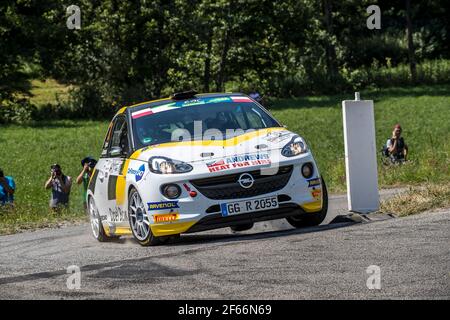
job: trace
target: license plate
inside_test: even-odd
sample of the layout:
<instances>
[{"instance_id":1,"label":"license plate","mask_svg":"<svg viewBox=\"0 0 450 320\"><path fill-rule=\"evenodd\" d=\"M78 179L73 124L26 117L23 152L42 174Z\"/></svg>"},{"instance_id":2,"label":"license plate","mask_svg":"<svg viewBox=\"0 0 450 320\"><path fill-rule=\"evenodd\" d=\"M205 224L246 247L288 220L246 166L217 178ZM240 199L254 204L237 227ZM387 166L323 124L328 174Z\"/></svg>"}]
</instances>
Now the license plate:
<instances>
[{"instance_id":1,"label":"license plate","mask_svg":"<svg viewBox=\"0 0 450 320\"><path fill-rule=\"evenodd\" d=\"M245 213L278 208L278 203L277 196L271 196L273 197L268 197L250 200L228 203L222 203L221 208L222 216L227 216Z\"/></svg>"}]
</instances>

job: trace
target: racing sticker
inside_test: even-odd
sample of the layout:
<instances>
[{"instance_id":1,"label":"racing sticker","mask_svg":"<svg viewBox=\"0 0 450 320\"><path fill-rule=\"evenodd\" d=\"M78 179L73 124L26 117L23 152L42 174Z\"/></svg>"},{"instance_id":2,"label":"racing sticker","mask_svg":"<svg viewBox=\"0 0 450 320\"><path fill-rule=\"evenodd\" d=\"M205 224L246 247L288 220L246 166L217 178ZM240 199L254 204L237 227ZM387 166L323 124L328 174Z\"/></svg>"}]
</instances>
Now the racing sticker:
<instances>
[{"instance_id":1,"label":"racing sticker","mask_svg":"<svg viewBox=\"0 0 450 320\"><path fill-rule=\"evenodd\" d=\"M312 178L314 179L310 179L306 180L308 181L308 187L313 187L320 186L321 184L320 178Z\"/></svg>"},{"instance_id":2,"label":"racing sticker","mask_svg":"<svg viewBox=\"0 0 450 320\"><path fill-rule=\"evenodd\" d=\"M223 159L217 160L211 162L207 162L206 164L210 172L217 172L231 169L236 168L246 167L260 165L270 165L271 161L268 154L265 153L263 154L245 155L229 157Z\"/></svg>"},{"instance_id":3,"label":"racing sticker","mask_svg":"<svg viewBox=\"0 0 450 320\"><path fill-rule=\"evenodd\" d=\"M115 159L111 160L105 160L103 167L106 174L107 173L110 175L120 175L120 171L121 172L123 167L124 161L123 159Z\"/></svg>"},{"instance_id":4,"label":"racing sticker","mask_svg":"<svg viewBox=\"0 0 450 320\"><path fill-rule=\"evenodd\" d=\"M263 139L270 142L274 143L278 143L286 140L292 136L292 135L293 134L288 131L282 131L278 132L271 132L266 135Z\"/></svg>"},{"instance_id":5,"label":"racing sticker","mask_svg":"<svg viewBox=\"0 0 450 320\"><path fill-rule=\"evenodd\" d=\"M133 119L137 119L146 116L151 115L155 113L176 109L177 107L174 102L170 104L167 104L159 106L153 107L154 108L151 107L137 111L132 113L132 117Z\"/></svg>"},{"instance_id":6,"label":"racing sticker","mask_svg":"<svg viewBox=\"0 0 450 320\"><path fill-rule=\"evenodd\" d=\"M135 119L152 114L153 114L153 110L152 112L151 108L148 108L132 113L132 118Z\"/></svg>"},{"instance_id":7,"label":"racing sticker","mask_svg":"<svg viewBox=\"0 0 450 320\"><path fill-rule=\"evenodd\" d=\"M230 98L234 101L232 102L245 103L251 103L253 102L250 98L242 96L231 96Z\"/></svg>"},{"instance_id":8,"label":"racing sticker","mask_svg":"<svg viewBox=\"0 0 450 320\"><path fill-rule=\"evenodd\" d=\"M310 191L312 196L316 201L320 201L321 199L321 189L314 189Z\"/></svg>"},{"instance_id":9,"label":"racing sticker","mask_svg":"<svg viewBox=\"0 0 450 320\"><path fill-rule=\"evenodd\" d=\"M118 207L116 207L113 209L109 208L109 213L110 221L113 222L119 222L128 221L128 216L126 211Z\"/></svg>"},{"instance_id":10,"label":"racing sticker","mask_svg":"<svg viewBox=\"0 0 450 320\"><path fill-rule=\"evenodd\" d=\"M153 215L154 221L155 223L168 222L172 222L178 220L179 216L179 214L177 213L171 213L169 214L157 214Z\"/></svg>"},{"instance_id":11,"label":"racing sticker","mask_svg":"<svg viewBox=\"0 0 450 320\"><path fill-rule=\"evenodd\" d=\"M174 109L181 107L187 107L191 106L202 105L212 103L230 102L247 103L251 103L253 102L249 97L239 96L233 96L229 97L204 98L197 98L184 101L178 101L152 107L150 107L137 111L133 112L131 115L134 120L139 118L157 113Z\"/></svg>"},{"instance_id":12,"label":"racing sticker","mask_svg":"<svg viewBox=\"0 0 450 320\"><path fill-rule=\"evenodd\" d=\"M165 201L163 202L151 202L147 203L149 212L150 211L153 210L157 210L170 209L179 208L178 203L178 201Z\"/></svg>"},{"instance_id":13,"label":"racing sticker","mask_svg":"<svg viewBox=\"0 0 450 320\"><path fill-rule=\"evenodd\" d=\"M321 179L317 177L318 178L315 178L307 179L308 185L308 187L310 190L311 195L316 201L320 201L321 199Z\"/></svg>"},{"instance_id":14,"label":"racing sticker","mask_svg":"<svg viewBox=\"0 0 450 320\"><path fill-rule=\"evenodd\" d=\"M184 107L198 105L205 104L206 102L205 100L201 99L194 99L190 100L184 101L183 105Z\"/></svg>"},{"instance_id":15,"label":"racing sticker","mask_svg":"<svg viewBox=\"0 0 450 320\"><path fill-rule=\"evenodd\" d=\"M206 100L207 103L215 103L228 102L232 102L232 100L228 97L218 97L216 98L211 98Z\"/></svg>"},{"instance_id":16,"label":"racing sticker","mask_svg":"<svg viewBox=\"0 0 450 320\"><path fill-rule=\"evenodd\" d=\"M129 168L127 173L135 176L135 181L138 182L141 180L145 172L145 164L143 164L137 169Z\"/></svg>"}]
</instances>

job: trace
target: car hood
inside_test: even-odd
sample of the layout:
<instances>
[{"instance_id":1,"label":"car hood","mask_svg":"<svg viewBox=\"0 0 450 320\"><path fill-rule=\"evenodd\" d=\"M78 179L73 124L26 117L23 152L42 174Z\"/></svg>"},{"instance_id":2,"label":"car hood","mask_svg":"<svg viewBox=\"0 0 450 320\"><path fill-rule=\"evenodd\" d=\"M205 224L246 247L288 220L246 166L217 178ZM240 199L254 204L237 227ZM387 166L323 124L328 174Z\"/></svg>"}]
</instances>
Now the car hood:
<instances>
[{"instance_id":1,"label":"car hood","mask_svg":"<svg viewBox=\"0 0 450 320\"><path fill-rule=\"evenodd\" d=\"M259 159L257 154L264 154L269 151L283 148L296 134L289 131L284 128L268 128L250 132L225 140L213 140L191 141L173 142L146 147L136 151L130 158L143 161L148 161L151 157L160 156L182 161L189 163L202 162L210 162L215 160L238 155L251 155L251 159Z\"/></svg>"}]
</instances>

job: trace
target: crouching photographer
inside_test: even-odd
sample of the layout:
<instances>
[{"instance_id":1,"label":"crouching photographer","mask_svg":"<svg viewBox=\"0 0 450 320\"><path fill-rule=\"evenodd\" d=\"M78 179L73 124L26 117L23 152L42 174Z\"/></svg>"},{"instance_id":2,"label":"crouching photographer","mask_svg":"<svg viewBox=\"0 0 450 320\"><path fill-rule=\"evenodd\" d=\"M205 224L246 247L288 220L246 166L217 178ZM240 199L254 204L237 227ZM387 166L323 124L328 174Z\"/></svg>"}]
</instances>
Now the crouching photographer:
<instances>
[{"instance_id":1,"label":"crouching photographer","mask_svg":"<svg viewBox=\"0 0 450 320\"><path fill-rule=\"evenodd\" d=\"M46 189L52 189L50 201L50 208L54 211L58 211L62 208L68 208L69 202L69 197L71 189L72 182L70 176L64 175L59 164L53 164L51 167L51 174L48 180L46 181L45 186Z\"/></svg>"},{"instance_id":2,"label":"crouching photographer","mask_svg":"<svg viewBox=\"0 0 450 320\"><path fill-rule=\"evenodd\" d=\"M6 205L7 204L12 206L14 202L15 183L13 178L10 176L5 176L3 171L4 170L0 169L0 206Z\"/></svg>"}]
</instances>

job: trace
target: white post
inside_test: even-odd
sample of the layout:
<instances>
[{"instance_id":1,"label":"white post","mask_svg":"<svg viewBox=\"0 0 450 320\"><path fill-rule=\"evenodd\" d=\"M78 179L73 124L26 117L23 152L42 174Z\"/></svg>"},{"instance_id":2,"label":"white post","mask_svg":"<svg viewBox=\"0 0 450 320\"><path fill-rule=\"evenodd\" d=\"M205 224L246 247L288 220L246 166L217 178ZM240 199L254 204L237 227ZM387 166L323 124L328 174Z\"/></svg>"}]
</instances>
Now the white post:
<instances>
[{"instance_id":1,"label":"white post","mask_svg":"<svg viewBox=\"0 0 450 320\"><path fill-rule=\"evenodd\" d=\"M374 113L372 100L360 100L360 96L359 92L355 92L355 101L347 100L342 102L343 114L344 137L348 204L349 211L363 213L367 213L379 210L379 202L376 149Z\"/></svg>"}]
</instances>

